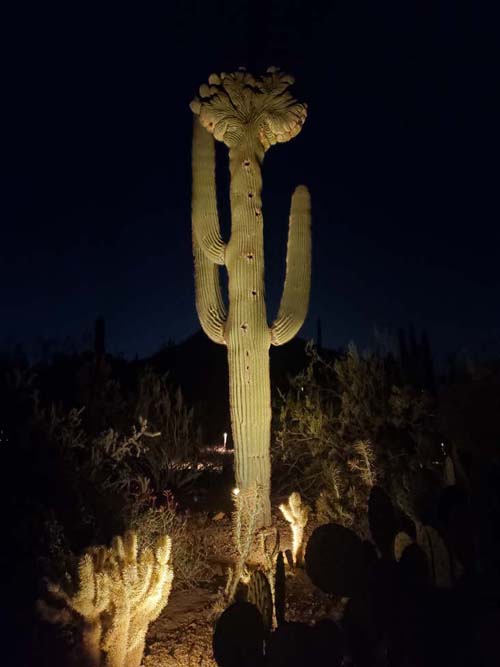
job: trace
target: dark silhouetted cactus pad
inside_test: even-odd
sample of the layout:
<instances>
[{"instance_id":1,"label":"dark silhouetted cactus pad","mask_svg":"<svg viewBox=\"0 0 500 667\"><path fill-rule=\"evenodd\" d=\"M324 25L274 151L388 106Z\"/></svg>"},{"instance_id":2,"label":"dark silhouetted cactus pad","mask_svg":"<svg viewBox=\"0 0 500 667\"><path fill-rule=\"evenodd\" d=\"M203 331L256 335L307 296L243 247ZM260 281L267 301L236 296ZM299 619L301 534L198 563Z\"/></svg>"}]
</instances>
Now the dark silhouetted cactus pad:
<instances>
[{"instance_id":1,"label":"dark silhouetted cactus pad","mask_svg":"<svg viewBox=\"0 0 500 667\"><path fill-rule=\"evenodd\" d=\"M440 587L446 588L450 588L452 584L451 579L451 561L449 552L447 547L439 533L433 526L419 526L417 538L419 545L425 552L434 584Z\"/></svg>"},{"instance_id":2,"label":"dark silhouetted cactus pad","mask_svg":"<svg viewBox=\"0 0 500 667\"><path fill-rule=\"evenodd\" d=\"M308 664L317 667L324 665L330 667L341 667L346 645L343 631L336 624L332 619L322 619L313 626L313 643L310 658Z\"/></svg>"},{"instance_id":3,"label":"dark silhouetted cactus pad","mask_svg":"<svg viewBox=\"0 0 500 667\"><path fill-rule=\"evenodd\" d=\"M401 581L398 564L392 560L384 559L380 559L370 571L369 591L372 597L372 602L375 613L375 622L379 630L389 627L393 627L400 613L402 604Z\"/></svg>"},{"instance_id":4,"label":"dark silhouetted cactus pad","mask_svg":"<svg viewBox=\"0 0 500 667\"><path fill-rule=\"evenodd\" d=\"M343 597L350 597L362 589L366 582L366 564L365 549L361 541L354 532L338 524L330 523L319 527L315 530L308 541L305 558L306 562L306 569L311 581L325 592L334 594Z\"/></svg>"},{"instance_id":5,"label":"dark silhouetted cactus pad","mask_svg":"<svg viewBox=\"0 0 500 667\"><path fill-rule=\"evenodd\" d=\"M275 576L275 611L277 624L280 625L285 622L286 592L286 578L283 552L280 551L277 558Z\"/></svg>"},{"instance_id":6,"label":"dark silhouetted cactus pad","mask_svg":"<svg viewBox=\"0 0 500 667\"><path fill-rule=\"evenodd\" d=\"M399 511L397 513L398 531L406 532L413 540L416 540L416 527L414 522L403 512Z\"/></svg>"},{"instance_id":7,"label":"dark silhouetted cactus pad","mask_svg":"<svg viewBox=\"0 0 500 667\"><path fill-rule=\"evenodd\" d=\"M442 491L439 507L439 518L445 530L448 543L455 557L469 571L473 570L475 558L475 536L477 529L471 512L468 496L462 488L457 486L450 486Z\"/></svg>"},{"instance_id":8,"label":"dark silhouetted cactus pad","mask_svg":"<svg viewBox=\"0 0 500 667\"><path fill-rule=\"evenodd\" d=\"M375 486L371 489L368 505L368 513L369 525L372 538L382 554L391 558L394 538L398 530L398 523L393 505L390 499L382 488Z\"/></svg>"},{"instance_id":9,"label":"dark silhouetted cactus pad","mask_svg":"<svg viewBox=\"0 0 500 667\"><path fill-rule=\"evenodd\" d=\"M397 562L400 560L405 549L412 544L413 544L414 540L406 532L402 531L397 533L394 539L393 552L394 557Z\"/></svg>"},{"instance_id":10,"label":"dark silhouetted cactus pad","mask_svg":"<svg viewBox=\"0 0 500 667\"><path fill-rule=\"evenodd\" d=\"M404 583L412 588L416 588L428 586L430 579L430 574L428 562L426 554L417 544L413 543L404 549L399 562L399 571Z\"/></svg>"},{"instance_id":11,"label":"dark silhouetted cactus pad","mask_svg":"<svg viewBox=\"0 0 500 667\"><path fill-rule=\"evenodd\" d=\"M374 566L378 559L377 551L373 543L365 539L362 543L364 553L364 557L367 568L370 569Z\"/></svg>"},{"instance_id":12,"label":"dark silhouetted cactus pad","mask_svg":"<svg viewBox=\"0 0 500 667\"><path fill-rule=\"evenodd\" d=\"M375 662L375 650L380 638L381 634L375 608L373 596L367 592L365 592L349 600L344 610L342 624L346 634L349 647L349 651L355 659L355 664L361 667L372 666Z\"/></svg>"},{"instance_id":13,"label":"dark silhouetted cactus pad","mask_svg":"<svg viewBox=\"0 0 500 667\"><path fill-rule=\"evenodd\" d=\"M247 601L256 606L261 615L266 631L270 631L272 626L273 612L273 601L271 589L269 582L265 574L261 570L257 570L252 573L248 587Z\"/></svg>"},{"instance_id":14,"label":"dark silhouetted cactus pad","mask_svg":"<svg viewBox=\"0 0 500 667\"><path fill-rule=\"evenodd\" d=\"M267 644L266 655L266 664L275 667L304 667L304 665L315 664L311 659L311 652L314 640L315 639L313 629L307 625L302 623L295 622L291 623L285 623L277 628L272 634Z\"/></svg>"},{"instance_id":15,"label":"dark silhouetted cactus pad","mask_svg":"<svg viewBox=\"0 0 500 667\"><path fill-rule=\"evenodd\" d=\"M441 492L439 500L438 515L439 519L444 526L447 526L455 513L461 514L468 511L469 504L467 495L465 491L462 487L455 485L444 488Z\"/></svg>"},{"instance_id":16,"label":"dark silhouetted cactus pad","mask_svg":"<svg viewBox=\"0 0 500 667\"><path fill-rule=\"evenodd\" d=\"M219 667L255 667L260 664L263 658L263 649L265 633L264 625L260 614L255 606L247 602L240 601L232 605L224 611L217 622L213 638L213 651L214 657Z\"/></svg>"}]
</instances>

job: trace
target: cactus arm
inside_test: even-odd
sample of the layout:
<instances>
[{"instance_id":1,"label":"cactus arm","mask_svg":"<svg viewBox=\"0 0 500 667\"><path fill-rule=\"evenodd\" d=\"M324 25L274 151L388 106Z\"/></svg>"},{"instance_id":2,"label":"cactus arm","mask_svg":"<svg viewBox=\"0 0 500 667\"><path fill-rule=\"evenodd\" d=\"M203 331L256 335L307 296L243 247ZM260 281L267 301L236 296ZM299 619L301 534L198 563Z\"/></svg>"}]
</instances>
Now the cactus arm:
<instances>
[{"instance_id":1,"label":"cactus arm","mask_svg":"<svg viewBox=\"0 0 500 667\"><path fill-rule=\"evenodd\" d=\"M225 345L224 330L227 314L221 291L218 265L224 263L225 247L218 230L218 221L215 188L215 155L213 138L195 118L193 130L193 149L192 172L193 183L192 202L192 235L195 272L195 287L196 307L202 328L211 341Z\"/></svg>"},{"instance_id":2,"label":"cactus arm","mask_svg":"<svg viewBox=\"0 0 500 667\"><path fill-rule=\"evenodd\" d=\"M285 284L278 315L271 328L271 341L274 346L282 345L291 340L303 325L307 313L310 289L311 265L311 225L310 196L306 186L298 186L292 197L288 237Z\"/></svg>"},{"instance_id":3,"label":"cactus arm","mask_svg":"<svg viewBox=\"0 0 500 667\"><path fill-rule=\"evenodd\" d=\"M225 259L225 245L221 237L217 210L215 172L215 149L213 136L206 131L195 116L193 125L192 164L192 220L193 232L201 249L210 261L218 265L224 265Z\"/></svg>"},{"instance_id":4,"label":"cactus arm","mask_svg":"<svg viewBox=\"0 0 500 667\"><path fill-rule=\"evenodd\" d=\"M197 313L203 330L211 340L219 344L225 344L224 330L227 314L220 287L218 271L218 266L209 260L199 246L193 235L193 249L195 272L195 293Z\"/></svg>"}]
</instances>

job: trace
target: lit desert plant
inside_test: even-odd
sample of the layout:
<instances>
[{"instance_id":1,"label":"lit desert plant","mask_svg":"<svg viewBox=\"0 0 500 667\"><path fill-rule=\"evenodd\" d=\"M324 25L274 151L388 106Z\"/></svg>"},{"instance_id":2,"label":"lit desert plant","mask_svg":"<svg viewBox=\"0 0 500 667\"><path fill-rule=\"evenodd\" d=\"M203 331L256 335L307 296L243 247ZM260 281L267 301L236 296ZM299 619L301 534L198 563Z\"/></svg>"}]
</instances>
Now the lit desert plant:
<instances>
[{"instance_id":1,"label":"lit desert plant","mask_svg":"<svg viewBox=\"0 0 500 667\"><path fill-rule=\"evenodd\" d=\"M311 344L308 348L309 364L292 382L288 394L281 397L275 443L273 451L276 482L282 484L282 491L297 489L309 502L314 503L321 518L364 531L363 518L369 493L375 482L385 487L393 499L405 508L411 506L414 489L408 484L415 470L430 468L436 443L433 437L435 426L430 399L421 391L408 386L400 386L396 361L376 353L360 354L352 344L344 355L332 361L321 358Z\"/></svg>"},{"instance_id":2,"label":"lit desert plant","mask_svg":"<svg viewBox=\"0 0 500 667\"><path fill-rule=\"evenodd\" d=\"M199 523L203 521L203 517L194 518L190 521L187 515L180 513L172 495L168 493L165 504L159 505L149 504L149 506L134 505L130 525L137 535L140 548L150 548L162 534L169 534L175 546L172 558L173 565L176 575L174 585L176 589L183 590L199 586L211 580L213 575L212 569L207 560L209 546L200 525L192 525L196 519Z\"/></svg>"},{"instance_id":3,"label":"lit desert plant","mask_svg":"<svg viewBox=\"0 0 500 667\"><path fill-rule=\"evenodd\" d=\"M271 480L270 442L271 438L271 396L269 362L269 347L283 345L294 337L303 324L308 309L311 263L310 196L306 186L297 186L291 200L285 283L277 319L269 326L266 314L264 272L264 229L262 207L262 165L266 151L274 144L288 141L299 133L307 115L306 105L298 103L289 91L294 78L271 66L263 76L255 76L243 70L231 73L212 74L190 106L194 114L192 154L192 218L196 305L201 326L211 340L227 347L228 354L230 411L235 457L236 484L242 491L255 482L261 486L258 527L271 526L270 484ZM214 138L228 146L229 152L231 218L231 235L227 244L222 240L217 209ZM228 305L226 309L219 280L219 266L224 266L228 276Z\"/></svg>"},{"instance_id":4,"label":"lit desert plant","mask_svg":"<svg viewBox=\"0 0 500 667\"><path fill-rule=\"evenodd\" d=\"M301 495L297 492L293 492L289 497L287 503L280 504L279 508L286 520L290 523L292 532L292 553L294 564L299 566L303 564L303 548L304 530L308 521L310 509L302 503Z\"/></svg>"},{"instance_id":5,"label":"lit desert plant","mask_svg":"<svg viewBox=\"0 0 500 667\"><path fill-rule=\"evenodd\" d=\"M65 624L73 623L80 629L82 650L90 667L140 667L143 655L146 635L149 624L156 619L168 602L173 578L171 562L172 541L168 535L162 535L151 548L138 549L137 535L130 530L123 537L118 536L113 539L111 547L95 547L87 550L79 560L76 573L72 576L68 575L63 583L47 583L48 592L56 604L52 605L43 600L38 600L38 610L47 621Z\"/></svg>"}]
</instances>

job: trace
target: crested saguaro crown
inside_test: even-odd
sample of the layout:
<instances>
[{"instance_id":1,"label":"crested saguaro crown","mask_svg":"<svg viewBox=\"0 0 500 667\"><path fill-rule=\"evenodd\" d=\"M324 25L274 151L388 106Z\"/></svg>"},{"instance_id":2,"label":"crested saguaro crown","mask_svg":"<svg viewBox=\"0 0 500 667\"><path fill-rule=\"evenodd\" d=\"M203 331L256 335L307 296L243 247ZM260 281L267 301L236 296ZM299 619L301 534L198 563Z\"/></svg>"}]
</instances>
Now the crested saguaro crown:
<instances>
[{"instance_id":1,"label":"crested saguaro crown","mask_svg":"<svg viewBox=\"0 0 500 667\"><path fill-rule=\"evenodd\" d=\"M202 328L213 341L227 346L228 354L231 422L235 451L236 484L242 493L257 484L260 489L259 525L270 524L270 446L271 400L269 368L269 347L286 343L298 332L306 316L309 297L311 261L310 216L310 197L306 186L298 186L292 196L289 227L285 284L278 314L272 325L268 324L265 300L264 265L264 247L261 167L265 153L271 145L288 141L299 133L306 119L307 106L296 101L289 91L293 78L273 67L258 78L243 70L228 74L212 74L189 106L194 114L192 162L192 218L195 273L196 305ZM229 148L231 223L231 238L225 243L221 236L217 208L214 137ZM218 267L225 266L228 274L228 309L222 297Z\"/></svg>"},{"instance_id":2,"label":"crested saguaro crown","mask_svg":"<svg viewBox=\"0 0 500 667\"><path fill-rule=\"evenodd\" d=\"M191 102L190 108L199 118L201 125L218 139L232 149L248 134L258 137L265 151L273 144L287 142L299 133L307 115L307 105L298 103L287 89L295 82L292 76L281 72L275 67L270 67L265 75L257 77L243 70L232 73L211 74L207 84L200 85L199 96Z\"/></svg>"}]
</instances>

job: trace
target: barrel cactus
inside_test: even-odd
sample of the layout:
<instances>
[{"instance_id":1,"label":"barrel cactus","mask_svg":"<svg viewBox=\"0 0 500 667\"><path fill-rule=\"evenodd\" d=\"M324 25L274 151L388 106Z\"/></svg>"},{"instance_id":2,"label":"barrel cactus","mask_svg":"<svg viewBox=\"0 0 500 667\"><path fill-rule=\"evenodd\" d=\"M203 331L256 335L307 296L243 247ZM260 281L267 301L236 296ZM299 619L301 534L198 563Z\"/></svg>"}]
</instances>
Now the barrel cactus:
<instances>
[{"instance_id":1,"label":"barrel cactus","mask_svg":"<svg viewBox=\"0 0 500 667\"><path fill-rule=\"evenodd\" d=\"M263 219L261 194L262 186L261 168L265 154L272 144L287 142L300 132L307 114L306 105L298 103L288 90L294 78L270 67L263 76L256 77L243 70L232 73L212 74L190 106L194 114L192 161L192 222L195 275L196 306L202 328L212 341L226 346L228 351L230 408L235 455L236 486L241 490L256 482L262 489L262 504L259 516L259 525L270 525L270 447L271 401L269 366L270 345L282 345L292 339L303 324L308 308L311 264L310 197L306 186L298 186L292 196L288 240L286 278L278 315L272 325L268 325L265 300ZM229 152L231 218L231 235L227 244L222 240L217 211L214 138L228 146ZM228 274L228 309L223 300L218 274L219 266L225 266Z\"/></svg>"}]
</instances>

